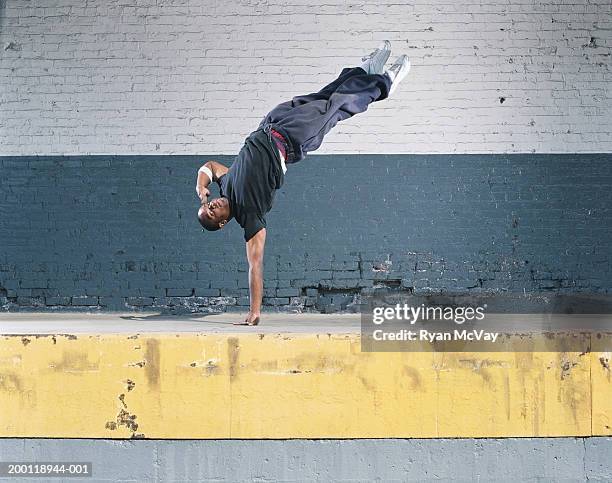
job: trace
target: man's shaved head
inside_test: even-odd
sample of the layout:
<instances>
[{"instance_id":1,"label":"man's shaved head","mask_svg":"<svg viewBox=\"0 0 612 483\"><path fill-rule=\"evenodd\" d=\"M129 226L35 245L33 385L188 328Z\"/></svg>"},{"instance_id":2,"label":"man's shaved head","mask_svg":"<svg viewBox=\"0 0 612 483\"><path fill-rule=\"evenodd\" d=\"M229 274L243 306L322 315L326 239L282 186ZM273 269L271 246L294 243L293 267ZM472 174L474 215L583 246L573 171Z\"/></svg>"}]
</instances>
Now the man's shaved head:
<instances>
[{"instance_id":1,"label":"man's shaved head","mask_svg":"<svg viewBox=\"0 0 612 483\"><path fill-rule=\"evenodd\" d=\"M198 211L198 219L203 228L209 231L215 231L223 227L231 217L228 199L221 197L212 200L205 204L201 205Z\"/></svg>"}]
</instances>

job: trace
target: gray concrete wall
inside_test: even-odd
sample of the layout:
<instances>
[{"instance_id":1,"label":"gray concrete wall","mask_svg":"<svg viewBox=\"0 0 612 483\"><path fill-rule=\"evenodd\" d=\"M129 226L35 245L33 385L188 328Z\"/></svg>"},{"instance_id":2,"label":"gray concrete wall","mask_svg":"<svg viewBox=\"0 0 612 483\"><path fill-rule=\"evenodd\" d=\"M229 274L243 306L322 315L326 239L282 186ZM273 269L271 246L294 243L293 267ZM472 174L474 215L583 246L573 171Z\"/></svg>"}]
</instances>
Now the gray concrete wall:
<instances>
[{"instance_id":1,"label":"gray concrete wall","mask_svg":"<svg viewBox=\"0 0 612 483\"><path fill-rule=\"evenodd\" d=\"M608 294L612 287L612 268L608 259L612 249L612 155L356 155L312 156L290 168L268 219L268 234L264 265L266 307L330 312L347 309L376 287L391 288L416 293L490 293ZM202 158L185 156L43 158L39 157L0 158L0 306L7 308L83 308L124 309L150 307L205 311L233 307L244 310L248 305L247 263L241 230L235 222L218 233L202 233L196 218L195 176ZM219 158L229 164L231 157Z\"/></svg>"},{"instance_id":2,"label":"gray concrete wall","mask_svg":"<svg viewBox=\"0 0 612 483\"><path fill-rule=\"evenodd\" d=\"M339 481L481 481L604 482L612 480L612 438L510 438L506 439L366 440L305 440L139 441L0 439L0 453L2 461L66 461L93 462L93 482L155 481L172 482L212 481L223 482L254 481Z\"/></svg>"},{"instance_id":3,"label":"gray concrete wall","mask_svg":"<svg viewBox=\"0 0 612 483\"><path fill-rule=\"evenodd\" d=\"M321 153L409 153L608 152L612 151L612 103L610 62L612 23L609 0L544 1L496 0L461 2L425 2L386 0L343 1L277 0L256 1L144 0L129 3L121 0L47 0L43 2L4 0L0 4L0 148L2 154L233 154L263 115L281 101L316 90L333 78L345 64L353 65L385 38L392 40L395 54L406 53L412 58L413 70L393 99L373 105L368 113L339 125L324 143Z\"/></svg>"}]
</instances>

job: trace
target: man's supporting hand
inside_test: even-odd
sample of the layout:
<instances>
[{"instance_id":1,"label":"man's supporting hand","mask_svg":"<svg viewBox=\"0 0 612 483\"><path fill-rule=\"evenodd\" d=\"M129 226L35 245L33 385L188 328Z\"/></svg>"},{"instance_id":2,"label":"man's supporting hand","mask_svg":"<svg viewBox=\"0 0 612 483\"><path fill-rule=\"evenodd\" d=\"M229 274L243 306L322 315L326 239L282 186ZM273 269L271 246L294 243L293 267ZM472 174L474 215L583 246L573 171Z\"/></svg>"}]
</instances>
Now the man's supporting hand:
<instances>
[{"instance_id":1,"label":"man's supporting hand","mask_svg":"<svg viewBox=\"0 0 612 483\"><path fill-rule=\"evenodd\" d=\"M252 237L246 244L247 259L249 264L250 311L245 321L236 325L257 325L259 322L263 292L263 260L266 235L266 230L264 227Z\"/></svg>"},{"instance_id":2,"label":"man's supporting hand","mask_svg":"<svg viewBox=\"0 0 612 483\"><path fill-rule=\"evenodd\" d=\"M244 321L246 325L258 325L260 320L260 313L256 313L249 311Z\"/></svg>"}]
</instances>

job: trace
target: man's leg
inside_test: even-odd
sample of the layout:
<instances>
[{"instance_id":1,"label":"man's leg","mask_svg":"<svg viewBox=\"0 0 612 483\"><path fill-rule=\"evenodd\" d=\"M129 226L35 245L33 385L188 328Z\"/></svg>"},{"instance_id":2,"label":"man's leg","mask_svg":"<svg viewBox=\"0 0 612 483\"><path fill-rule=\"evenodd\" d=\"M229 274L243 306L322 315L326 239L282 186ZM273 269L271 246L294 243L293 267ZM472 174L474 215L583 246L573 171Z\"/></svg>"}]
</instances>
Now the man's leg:
<instances>
[{"instance_id":1,"label":"man's leg","mask_svg":"<svg viewBox=\"0 0 612 483\"><path fill-rule=\"evenodd\" d=\"M370 103L384 99L388 96L391 85L391 78L386 74L368 74L360 67L345 68L337 79L316 93L303 96L297 96L293 100L278 106L266 116L262 124L276 124L285 131L294 143L300 145L304 155L308 152L314 151L321 145L323 138L338 122L351 117L366 110Z\"/></svg>"},{"instance_id":2,"label":"man's leg","mask_svg":"<svg viewBox=\"0 0 612 483\"><path fill-rule=\"evenodd\" d=\"M305 95L295 96L289 101L284 102L278 105L271 111L267 115L260 123L260 127L266 124L275 123L280 123L290 110L301 106L310 102L323 100L327 101L336 90L342 84L351 76L357 74L364 74L357 68L345 68L336 79L321 89L317 92Z\"/></svg>"},{"instance_id":3,"label":"man's leg","mask_svg":"<svg viewBox=\"0 0 612 483\"><path fill-rule=\"evenodd\" d=\"M266 124L277 123L292 109L313 101L322 100L329 100L330 97L350 76L362 73L355 69L351 69L347 68L342 71L339 77L321 89L317 92L305 95L297 96L291 100L280 104L273 109L260 123L260 127ZM383 73L385 63L389 57L390 53L391 45L389 41L385 41L378 48L362 59L364 61L360 67L369 74Z\"/></svg>"},{"instance_id":4,"label":"man's leg","mask_svg":"<svg viewBox=\"0 0 612 483\"><path fill-rule=\"evenodd\" d=\"M389 56L390 43L386 40L382 46L363 59L366 61L360 67L344 68L338 78L316 93L296 97L275 107L261 122L259 128L272 127L280 131L291 144L286 162L288 163L300 161L309 152L316 150L321 144L325 135L339 122L367 109L370 103L387 98L411 68L407 55L400 56L392 66L383 74L384 65Z\"/></svg>"}]
</instances>

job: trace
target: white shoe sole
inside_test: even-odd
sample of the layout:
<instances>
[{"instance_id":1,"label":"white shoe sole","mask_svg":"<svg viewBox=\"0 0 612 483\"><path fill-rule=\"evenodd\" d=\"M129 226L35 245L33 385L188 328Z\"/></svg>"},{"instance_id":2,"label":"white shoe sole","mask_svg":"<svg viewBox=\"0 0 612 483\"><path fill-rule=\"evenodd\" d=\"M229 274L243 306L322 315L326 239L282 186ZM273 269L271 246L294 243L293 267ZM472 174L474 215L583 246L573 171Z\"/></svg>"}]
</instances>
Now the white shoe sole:
<instances>
[{"instance_id":1,"label":"white shoe sole","mask_svg":"<svg viewBox=\"0 0 612 483\"><path fill-rule=\"evenodd\" d=\"M393 94L399 84L406 76L409 72L411 68L411 64L409 58L404 55L405 60L402 61L402 65L397 74L393 79L389 93L389 97L392 93Z\"/></svg>"}]
</instances>

